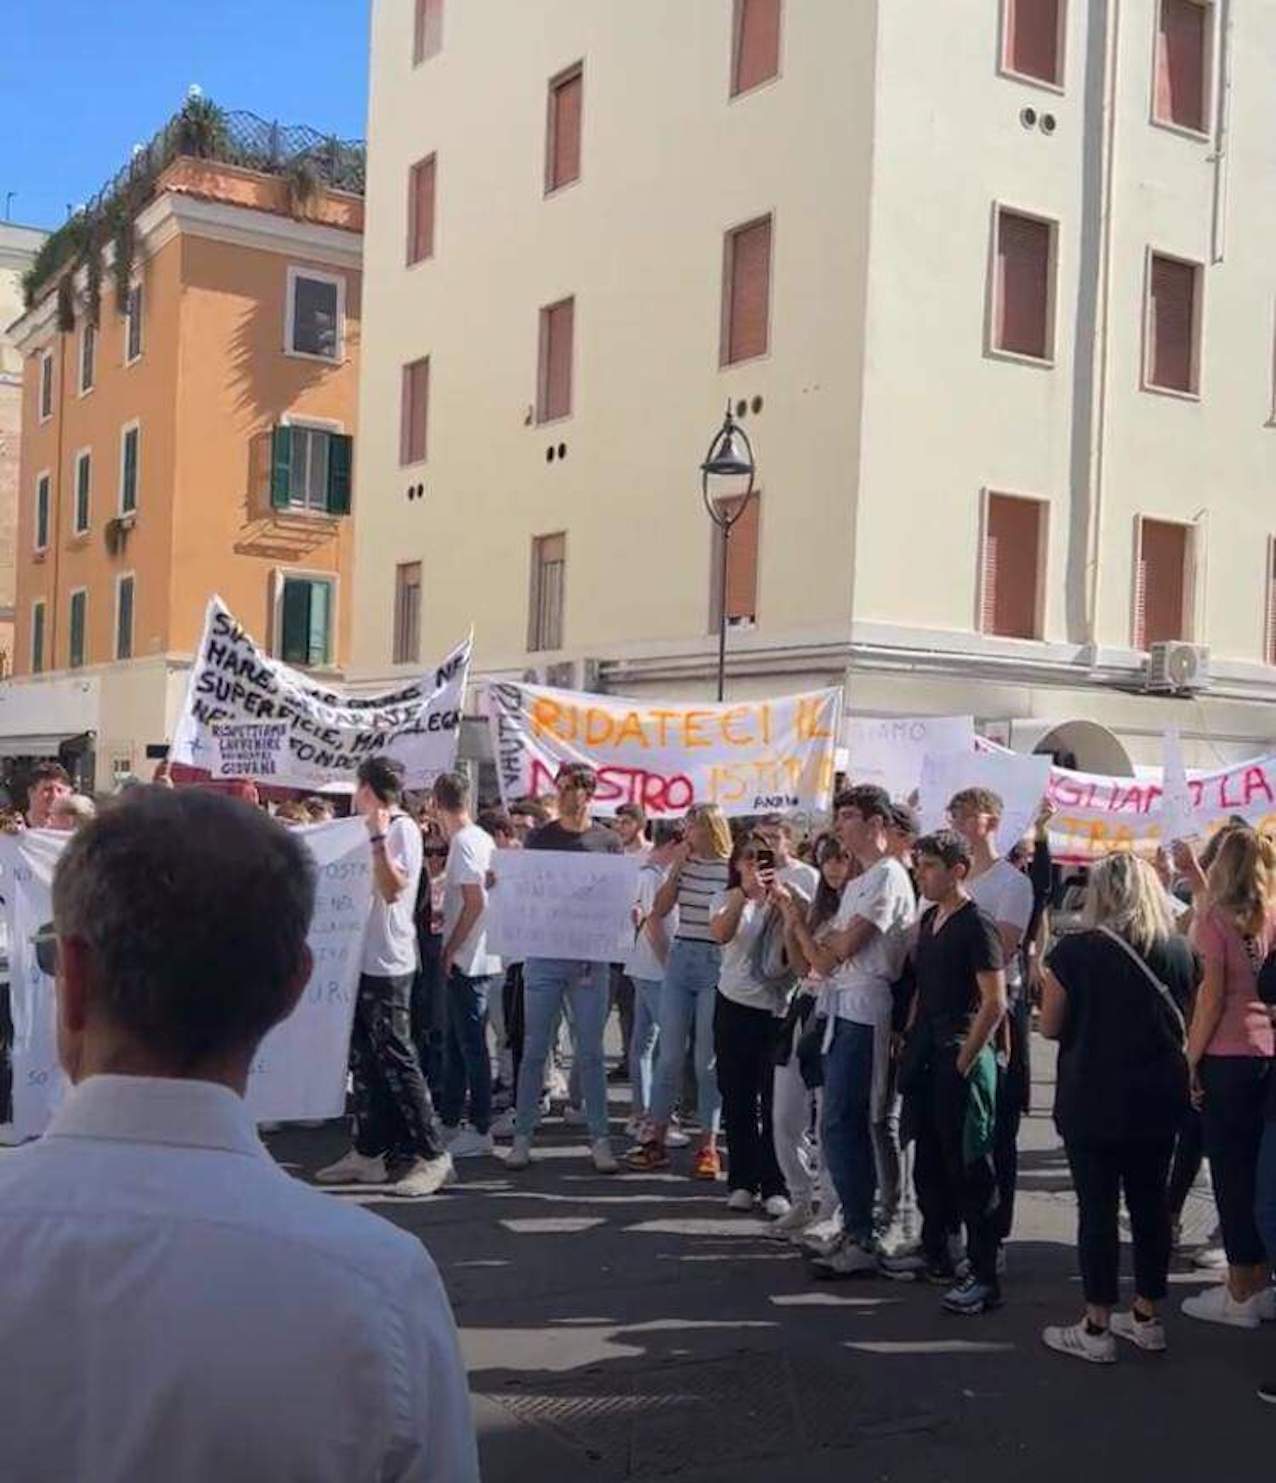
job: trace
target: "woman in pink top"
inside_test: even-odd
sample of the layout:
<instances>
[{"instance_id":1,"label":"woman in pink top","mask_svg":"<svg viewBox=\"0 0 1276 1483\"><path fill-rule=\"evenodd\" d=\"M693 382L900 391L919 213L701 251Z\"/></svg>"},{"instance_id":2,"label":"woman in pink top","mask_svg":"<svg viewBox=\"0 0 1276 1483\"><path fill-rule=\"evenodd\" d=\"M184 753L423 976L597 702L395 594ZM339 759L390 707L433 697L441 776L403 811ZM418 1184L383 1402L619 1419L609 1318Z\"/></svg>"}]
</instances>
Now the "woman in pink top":
<instances>
[{"instance_id":1,"label":"woman in pink top","mask_svg":"<svg viewBox=\"0 0 1276 1483\"><path fill-rule=\"evenodd\" d=\"M1246 1328L1256 1328L1264 1317L1275 1316L1266 1251L1255 1221L1255 1182L1273 1048L1273 1026L1267 1009L1257 994L1257 973L1276 935L1276 848L1249 829L1236 829L1225 838L1210 867L1201 904L1192 925L1192 938L1203 963L1203 977L1196 1001L1188 1041L1193 1100L1202 1110L1205 1142L1228 1263L1228 1282L1184 1301L1183 1311L1194 1318Z\"/></svg>"}]
</instances>

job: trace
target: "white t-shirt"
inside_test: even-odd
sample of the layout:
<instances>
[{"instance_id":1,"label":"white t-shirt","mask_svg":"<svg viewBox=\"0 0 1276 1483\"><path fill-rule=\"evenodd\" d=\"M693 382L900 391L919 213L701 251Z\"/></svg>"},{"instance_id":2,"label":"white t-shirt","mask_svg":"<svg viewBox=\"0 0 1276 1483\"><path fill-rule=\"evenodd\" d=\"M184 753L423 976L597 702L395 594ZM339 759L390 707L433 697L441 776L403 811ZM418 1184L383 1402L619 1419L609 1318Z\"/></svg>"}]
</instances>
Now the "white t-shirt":
<instances>
[{"instance_id":1,"label":"white t-shirt","mask_svg":"<svg viewBox=\"0 0 1276 1483\"><path fill-rule=\"evenodd\" d=\"M815 866L795 858L787 865L777 870L776 877L780 884L798 890L808 902L813 901L820 882L820 872Z\"/></svg>"},{"instance_id":2,"label":"white t-shirt","mask_svg":"<svg viewBox=\"0 0 1276 1483\"><path fill-rule=\"evenodd\" d=\"M766 905L746 898L734 937L722 947L718 986L719 992L728 999L743 1006L777 1013L779 1006L777 995L758 982L753 975L752 953L766 923L768 909ZM711 918L715 918L728 908L731 892L723 892L716 896L711 905Z\"/></svg>"},{"instance_id":3,"label":"white t-shirt","mask_svg":"<svg viewBox=\"0 0 1276 1483\"><path fill-rule=\"evenodd\" d=\"M624 963L624 974L632 980L651 981L664 981L665 967L657 956L647 929L646 918L650 915L656 895L668 872L668 867L647 862L638 873L636 905L645 925L637 931L634 943ZM677 930L677 906L661 922L667 943L671 944Z\"/></svg>"},{"instance_id":4,"label":"white t-shirt","mask_svg":"<svg viewBox=\"0 0 1276 1483\"><path fill-rule=\"evenodd\" d=\"M835 931L844 931L854 917L863 919L879 929L866 946L839 967L833 978L836 1017L873 1026L891 1015L890 985L901 973L906 952L908 932L916 915L916 901L911 881L901 862L887 855L845 887L834 923Z\"/></svg>"},{"instance_id":5,"label":"white t-shirt","mask_svg":"<svg viewBox=\"0 0 1276 1483\"><path fill-rule=\"evenodd\" d=\"M443 945L445 949L462 914L464 903L463 885L478 885L483 893L483 907L471 930L454 955L454 965L465 977L476 978L500 974L503 970L502 959L487 948L487 898L486 881L497 847L491 836L476 824L470 823L459 829L450 842L444 878Z\"/></svg>"},{"instance_id":6,"label":"white t-shirt","mask_svg":"<svg viewBox=\"0 0 1276 1483\"><path fill-rule=\"evenodd\" d=\"M1033 888L1026 875L1002 857L982 874L965 882L966 891L979 907L999 925L1004 923L1016 927L1022 936L1031 919L1033 907ZM1011 990L1021 987L1022 979L1020 954L1016 953L1007 958L1005 969L1007 987Z\"/></svg>"},{"instance_id":7,"label":"white t-shirt","mask_svg":"<svg viewBox=\"0 0 1276 1483\"><path fill-rule=\"evenodd\" d=\"M390 818L384 846L388 860L407 877L407 884L394 902L388 904L379 892L374 877L371 910L364 940L362 974L375 977L398 977L414 974L418 966L418 949L414 916L423 861L423 843L420 829L405 813L397 812Z\"/></svg>"}]
</instances>

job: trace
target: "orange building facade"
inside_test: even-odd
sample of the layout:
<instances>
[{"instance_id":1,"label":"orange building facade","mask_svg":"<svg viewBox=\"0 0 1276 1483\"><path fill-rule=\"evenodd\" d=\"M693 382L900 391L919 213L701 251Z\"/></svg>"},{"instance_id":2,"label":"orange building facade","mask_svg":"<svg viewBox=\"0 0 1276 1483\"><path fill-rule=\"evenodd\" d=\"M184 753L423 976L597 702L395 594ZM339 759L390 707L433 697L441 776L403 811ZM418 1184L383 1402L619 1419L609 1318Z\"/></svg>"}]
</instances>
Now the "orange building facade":
<instances>
[{"instance_id":1,"label":"orange building facade","mask_svg":"<svg viewBox=\"0 0 1276 1483\"><path fill-rule=\"evenodd\" d=\"M0 690L0 753L29 756L79 749L83 782L100 788L146 767L146 749L170 736L210 594L218 593L258 642L292 663L336 675L350 653L353 465L360 327L363 202L359 196L316 187L299 206L285 179L203 159L177 158L159 175L148 203L136 214L129 295L120 303L108 259L96 329L91 325L84 268L73 272L74 328L56 292L46 292L11 330L23 357L22 452L18 502L14 680Z\"/></svg>"}]
</instances>

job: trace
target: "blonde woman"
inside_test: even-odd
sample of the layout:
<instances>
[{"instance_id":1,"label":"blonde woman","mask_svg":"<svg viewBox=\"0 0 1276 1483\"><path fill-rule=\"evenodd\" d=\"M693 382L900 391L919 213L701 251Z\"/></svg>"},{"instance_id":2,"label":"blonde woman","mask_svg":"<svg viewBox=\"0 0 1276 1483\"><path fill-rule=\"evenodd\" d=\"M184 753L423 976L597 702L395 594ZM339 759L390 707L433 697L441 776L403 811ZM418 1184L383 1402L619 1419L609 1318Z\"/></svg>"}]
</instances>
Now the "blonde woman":
<instances>
[{"instance_id":1,"label":"blonde woman","mask_svg":"<svg viewBox=\"0 0 1276 1483\"><path fill-rule=\"evenodd\" d=\"M1197 1319L1253 1330L1272 1311L1267 1254L1255 1220L1256 1175L1273 1051L1273 1022L1258 995L1257 974L1276 937L1273 897L1276 886L1276 848L1251 830L1238 828L1227 834L1214 857L1193 917L1192 938L1203 963L1203 978L1191 1022L1188 1047L1193 1103L1202 1110L1205 1150L1208 1157L1228 1265L1226 1283L1184 1300L1183 1312Z\"/></svg>"},{"instance_id":2,"label":"blonde woman","mask_svg":"<svg viewBox=\"0 0 1276 1483\"><path fill-rule=\"evenodd\" d=\"M1041 1033L1060 1042L1054 1115L1067 1152L1078 1202L1078 1251L1086 1309L1077 1325L1044 1329L1043 1342L1058 1352L1096 1364L1116 1360L1115 1335L1150 1351L1167 1347L1157 1307L1166 1298L1171 1246L1168 1177L1176 1136L1188 1107L1188 1068L1184 1051L1185 1019L1199 973L1193 951L1173 926L1168 899L1152 867L1132 854L1115 854L1091 870L1083 914L1084 930L1061 938L1050 954L1042 973ZM1122 1191L1129 1212L1134 1250L1135 1297L1130 1312L1116 1312L1119 1277L1118 1207Z\"/></svg>"},{"instance_id":3,"label":"blonde woman","mask_svg":"<svg viewBox=\"0 0 1276 1483\"><path fill-rule=\"evenodd\" d=\"M650 915L660 921L677 908L677 928L669 952L659 1003L659 1057L651 1100L650 1121L640 1146L630 1155L631 1166L647 1171L669 1166L666 1143L668 1124L679 1085L689 1036L693 1039L701 1139L692 1168L695 1179L717 1180L722 1170L716 1144L721 1113L714 1050L714 1015L722 951L711 930L711 909L716 897L728 889L732 839L727 819L716 805L700 805L686 815L686 838L674 853L667 876L655 896Z\"/></svg>"}]
</instances>

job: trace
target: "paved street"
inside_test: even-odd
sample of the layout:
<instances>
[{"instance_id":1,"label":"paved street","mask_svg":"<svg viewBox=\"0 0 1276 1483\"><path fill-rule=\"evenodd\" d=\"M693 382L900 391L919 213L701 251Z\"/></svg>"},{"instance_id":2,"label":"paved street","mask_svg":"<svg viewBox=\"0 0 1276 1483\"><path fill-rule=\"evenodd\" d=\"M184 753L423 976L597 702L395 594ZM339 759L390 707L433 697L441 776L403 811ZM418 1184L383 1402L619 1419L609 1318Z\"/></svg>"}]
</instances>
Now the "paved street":
<instances>
[{"instance_id":1,"label":"paved street","mask_svg":"<svg viewBox=\"0 0 1276 1483\"><path fill-rule=\"evenodd\" d=\"M877 1279L818 1284L794 1249L766 1236L762 1222L726 1213L723 1196L680 1174L594 1176L578 1131L548 1123L534 1169L515 1178L487 1160L463 1164L463 1183L429 1202L368 1201L369 1207L421 1236L441 1269L456 1310L475 1397L487 1483L676 1478L692 1483L744 1483L785 1473L789 1479L1014 1480L1217 1477L1244 1459L1267 1460L1276 1436L1276 1414L1254 1399L1254 1381L1276 1368L1276 1336L1215 1329L1172 1314L1168 1357L1123 1352L1116 1368L1090 1367L1052 1355L1038 1341L1043 1323L1073 1318L1080 1302L1072 1249L1073 1207L1063 1160L1048 1119L1050 1048L1037 1045L1033 1118L1025 1128L1022 1191L1002 1311L968 1321L941 1314L934 1290ZM339 1145L337 1130L286 1132L270 1141L278 1156L302 1171L313 1170ZM1176 1296L1191 1291L1200 1279L1183 1269L1174 1279ZM1200 1202L1190 1216L1198 1232L1209 1216Z\"/></svg>"}]
</instances>

